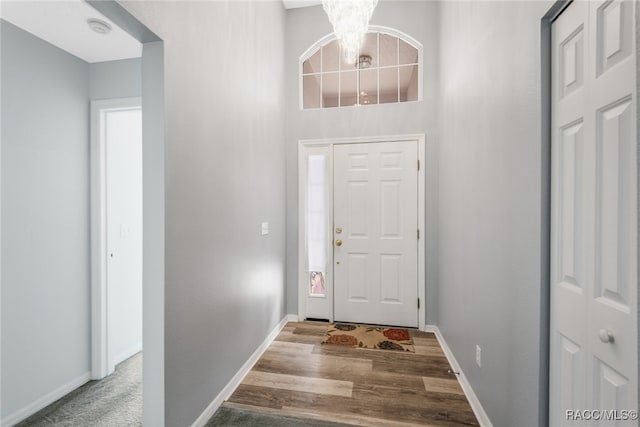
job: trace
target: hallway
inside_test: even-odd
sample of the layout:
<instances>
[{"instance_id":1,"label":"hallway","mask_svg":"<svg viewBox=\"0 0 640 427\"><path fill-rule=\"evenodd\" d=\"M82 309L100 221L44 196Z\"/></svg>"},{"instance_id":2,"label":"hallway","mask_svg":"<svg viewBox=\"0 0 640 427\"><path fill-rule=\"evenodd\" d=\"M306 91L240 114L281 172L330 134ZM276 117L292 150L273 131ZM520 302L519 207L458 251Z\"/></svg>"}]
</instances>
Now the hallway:
<instances>
[{"instance_id":1,"label":"hallway","mask_svg":"<svg viewBox=\"0 0 640 427\"><path fill-rule=\"evenodd\" d=\"M434 334L410 329L415 346L415 353L366 349L320 344L326 332L327 322L297 322L289 322L220 410L225 411L231 408L247 410L278 416L300 417L300 424L305 425L310 421L325 421L349 425L382 426L430 425L435 426L479 425L455 377L449 372L450 366Z\"/></svg>"},{"instance_id":2,"label":"hallway","mask_svg":"<svg viewBox=\"0 0 640 427\"><path fill-rule=\"evenodd\" d=\"M97 296L133 304L134 299L100 291L107 267L130 259L100 242L101 161L90 122L92 105L105 100L139 98L142 102L142 225L121 219L108 228L115 242L142 235L142 271L136 280L136 307L143 306L135 328L144 343L144 375L132 400L145 408L141 419L114 424L110 410L97 409L102 397L91 398L101 421L85 420L77 425L204 427L219 408L227 420L251 419L251 413L305 425L468 425L524 427L567 424L567 410L638 410L638 252L639 148L640 0L536 1L361 0L376 3L355 56L339 55L346 50L321 0L76 0L47 2L63 10L73 3L88 9L87 16L67 14L79 28L73 42L133 38L139 55L93 62L48 41L9 16L10 5L32 5L38 13L23 13L27 21L42 22L58 34L65 25L43 12L37 1L0 1L2 121L0 151L0 426L66 424L78 389L91 390L98 375L104 306ZM320 346L325 326L305 319L415 326L416 354ZM122 345L115 352L122 361L140 348ZM133 332L130 321L108 329ZM41 411L53 404L60 412Z\"/></svg>"}]
</instances>

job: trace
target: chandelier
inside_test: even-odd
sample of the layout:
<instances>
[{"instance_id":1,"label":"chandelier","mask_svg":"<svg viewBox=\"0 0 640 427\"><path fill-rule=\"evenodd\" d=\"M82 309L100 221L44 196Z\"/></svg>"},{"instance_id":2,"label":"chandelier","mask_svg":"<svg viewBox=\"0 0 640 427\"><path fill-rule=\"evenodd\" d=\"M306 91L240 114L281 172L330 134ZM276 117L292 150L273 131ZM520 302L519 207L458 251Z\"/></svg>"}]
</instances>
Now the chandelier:
<instances>
[{"instance_id":1,"label":"chandelier","mask_svg":"<svg viewBox=\"0 0 640 427\"><path fill-rule=\"evenodd\" d=\"M378 0L322 0L323 7L329 18L333 26L335 35L338 40L343 51L345 61L350 64L355 64L358 59L358 52L364 40L364 36L367 32L370 19L377 4Z\"/></svg>"}]
</instances>

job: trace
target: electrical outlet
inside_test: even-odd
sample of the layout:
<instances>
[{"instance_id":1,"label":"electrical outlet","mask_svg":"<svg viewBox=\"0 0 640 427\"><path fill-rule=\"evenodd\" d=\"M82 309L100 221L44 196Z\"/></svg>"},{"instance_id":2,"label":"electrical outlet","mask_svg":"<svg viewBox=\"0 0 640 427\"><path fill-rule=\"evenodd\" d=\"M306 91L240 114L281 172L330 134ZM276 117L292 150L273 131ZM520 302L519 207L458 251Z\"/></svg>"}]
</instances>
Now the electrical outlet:
<instances>
[{"instance_id":1,"label":"electrical outlet","mask_svg":"<svg viewBox=\"0 0 640 427\"><path fill-rule=\"evenodd\" d=\"M475 357L476 363L478 367L481 367L481 349L479 345L476 345L476 352Z\"/></svg>"}]
</instances>

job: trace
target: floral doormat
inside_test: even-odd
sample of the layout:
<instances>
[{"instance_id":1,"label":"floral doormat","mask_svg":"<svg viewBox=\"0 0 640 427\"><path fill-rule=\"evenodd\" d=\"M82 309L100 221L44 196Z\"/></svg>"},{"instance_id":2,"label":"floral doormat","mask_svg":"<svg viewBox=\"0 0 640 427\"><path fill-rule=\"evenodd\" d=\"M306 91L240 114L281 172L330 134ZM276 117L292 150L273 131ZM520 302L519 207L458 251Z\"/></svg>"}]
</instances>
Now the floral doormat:
<instances>
[{"instance_id":1,"label":"floral doormat","mask_svg":"<svg viewBox=\"0 0 640 427\"><path fill-rule=\"evenodd\" d=\"M322 342L322 344L332 344L355 347L374 349L403 351L415 353L415 351L411 337L407 329L401 328L391 328L349 324L341 323L329 324L326 334L326 338Z\"/></svg>"}]
</instances>

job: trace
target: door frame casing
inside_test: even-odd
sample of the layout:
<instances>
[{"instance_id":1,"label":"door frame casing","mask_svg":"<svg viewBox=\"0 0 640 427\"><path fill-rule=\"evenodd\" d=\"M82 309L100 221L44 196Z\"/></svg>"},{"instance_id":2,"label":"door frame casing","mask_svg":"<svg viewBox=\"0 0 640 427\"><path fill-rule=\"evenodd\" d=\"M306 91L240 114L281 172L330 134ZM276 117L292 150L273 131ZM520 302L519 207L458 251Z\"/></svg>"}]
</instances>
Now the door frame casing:
<instances>
[{"instance_id":1,"label":"door frame casing","mask_svg":"<svg viewBox=\"0 0 640 427\"><path fill-rule=\"evenodd\" d=\"M541 214L540 235L541 239L540 310L540 346L538 384L538 418L541 425L549 425L550 363L550 298L551 276L550 264L551 256L551 158L552 136L552 43L551 28L552 22L566 9L572 0L556 0L541 20L541 164Z\"/></svg>"},{"instance_id":2,"label":"door frame casing","mask_svg":"<svg viewBox=\"0 0 640 427\"><path fill-rule=\"evenodd\" d=\"M303 139L298 141L298 276L298 316L300 320L305 320L307 312L306 308L308 285L304 267L307 258L305 229L306 219L306 197L307 179L306 156L311 149L323 146L329 147L332 154L334 145L390 142L388 143L414 141L417 143L420 166L417 177L418 197L418 227L420 231L420 237L418 241L418 284L418 296L420 303L418 310L418 328L424 331L426 327L426 242L427 236L425 230L426 194L425 167L426 161L425 134L409 134L401 135L315 139ZM331 309L330 321L333 321L334 310L333 289L333 274L331 274L331 299L330 303ZM328 264L333 265L333 251L329 251ZM333 170L330 174L331 191L333 191ZM330 197L331 205L329 209L333 217L333 197Z\"/></svg>"},{"instance_id":3,"label":"door frame casing","mask_svg":"<svg viewBox=\"0 0 640 427\"><path fill-rule=\"evenodd\" d=\"M108 311L107 244L107 208L106 141L104 137L104 115L110 111L123 111L142 108L142 101L140 97L95 100L91 101L90 133L91 209L91 379L101 379L113 372L114 363L109 358Z\"/></svg>"}]
</instances>

